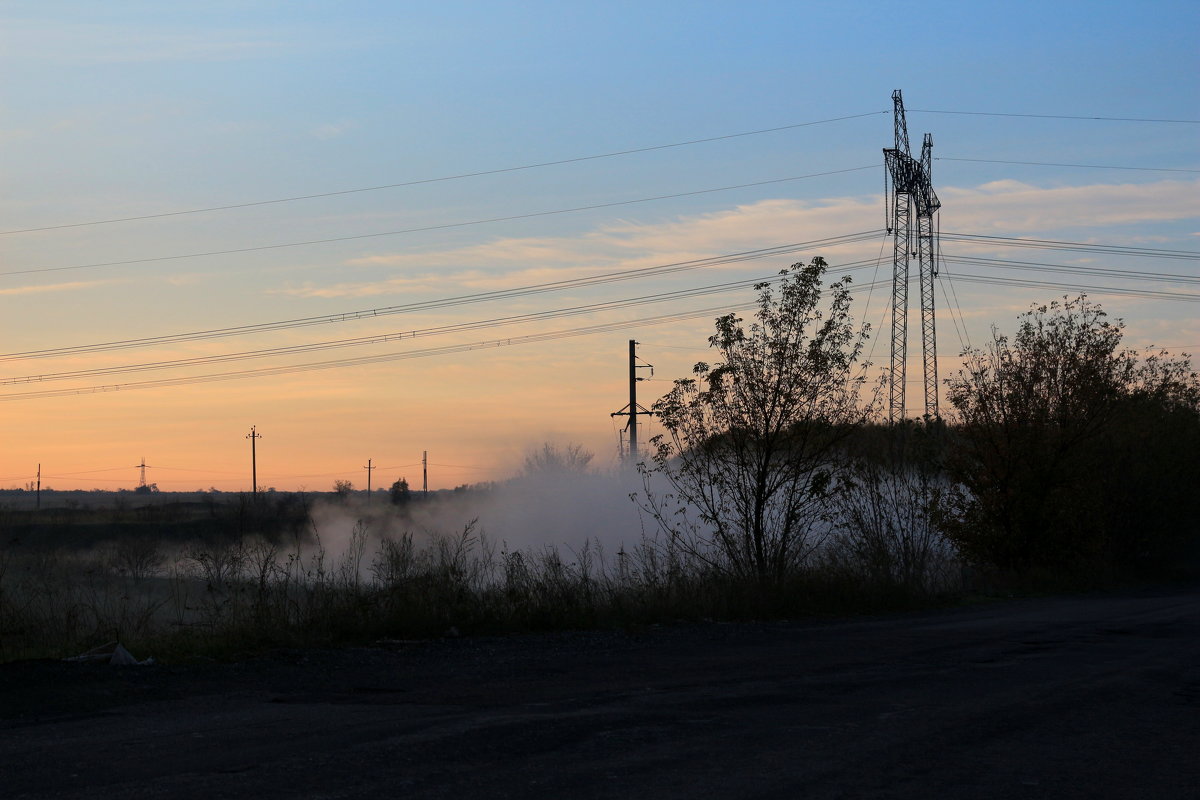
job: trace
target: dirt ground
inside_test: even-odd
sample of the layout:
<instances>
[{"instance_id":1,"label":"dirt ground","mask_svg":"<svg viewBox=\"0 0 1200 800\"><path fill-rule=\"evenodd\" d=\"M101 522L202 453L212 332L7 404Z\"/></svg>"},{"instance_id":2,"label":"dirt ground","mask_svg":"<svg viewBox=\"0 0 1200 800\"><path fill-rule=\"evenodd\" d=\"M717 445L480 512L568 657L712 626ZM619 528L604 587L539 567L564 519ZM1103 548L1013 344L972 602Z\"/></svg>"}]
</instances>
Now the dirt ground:
<instances>
[{"instance_id":1,"label":"dirt ground","mask_svg":"<svg viewBox=\"0 0 1200 800\"><path fill-rule=\"evenodd\" d=\"M847 621L669 626L632 633L596 633L384 643L372 648L282 653L237 664L129 667L42 661L0 665L0 792L6 797L388 797L853 798L1197 797L1200 775L1200 586L1100 596L1011 601L951 610Z\"/></svg>"}]
</instances>

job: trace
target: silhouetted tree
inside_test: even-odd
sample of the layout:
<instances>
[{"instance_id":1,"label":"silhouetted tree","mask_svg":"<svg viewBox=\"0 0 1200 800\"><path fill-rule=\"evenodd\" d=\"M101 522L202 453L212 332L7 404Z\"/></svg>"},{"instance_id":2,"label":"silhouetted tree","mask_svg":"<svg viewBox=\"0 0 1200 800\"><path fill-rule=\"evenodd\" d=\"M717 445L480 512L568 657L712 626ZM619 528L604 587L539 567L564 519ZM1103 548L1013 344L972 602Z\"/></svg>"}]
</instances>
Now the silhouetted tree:
<instances>
[{"instance_id":1,"label":"silhouetted tree","mask_svg":"<svg viewBox=\"0 0 1200 800\"><path fill-rule=\"evenodd\" d=\"M855 370L867 333L855 327L851 315L847 277L828 286L828 308L821 309L826 261L817 257L808 265L797 264L782 272L777 295L769 283L758 284L758 308L748 329L735 313L719 317L709 343L722 359L715 365L696 363L693 378L676 380L672 389L653 406L666 433L651 438L652 465L645 467L646 491L644 506L672 541L720 570L764 580L781 578L808 558L821 540L820 522L831 496L840 491L837 444L868 415L859 403L860 380ZM657 474L666 480L672 491L661 495L652 493L650 477Z\"/></svg>"},{"instance_id":2,"label":"silhouetted tree","mask_svg":"<svg viewBox=\"0 0 1200 800\"><path fill-rule=\"evenodd\" d=\"M393 483L389 491L390 500L393 504L400 505L405 505L410 501L411 497L410 488L406 478L402 477Z\"/></svg>"},{"instance_id":3,"label":"silhouetted tree","mask_svg":"<svg viewBox=\"0 0 1200 800\"><path fill-rule=\"evenodd\" d=\"M587 450L580 444L574 443L561 446L545 442L541 448L526 455L522 471L525 476L548 474L582 473L587 471L588 466L594 457L593 453Z\"/></svg>"}]
</instances>

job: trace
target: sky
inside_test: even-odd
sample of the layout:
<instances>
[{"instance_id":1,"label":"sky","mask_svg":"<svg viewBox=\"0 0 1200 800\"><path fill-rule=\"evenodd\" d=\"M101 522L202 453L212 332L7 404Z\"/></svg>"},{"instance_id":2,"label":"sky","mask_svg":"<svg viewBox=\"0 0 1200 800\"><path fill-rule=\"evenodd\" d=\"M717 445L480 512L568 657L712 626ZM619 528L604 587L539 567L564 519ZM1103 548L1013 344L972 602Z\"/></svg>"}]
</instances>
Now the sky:
<instances>
[{"instance_id":1,"label":"sky","mask_svg":"<svg viewBox=\"0 0 1200 800\"><path fill-rule=\"evenodd\" d=\"M250 489L250 428L255 427L259 485L326 492L337 479L380 488L403 476L418 486L425 452L431 489L508 478L542 442L584 444L601 468L615 464L630 338L655 372L638 390L646 407L705 354L713 317L753 302L752 282L819 255L853 277L856 318L886 332L891 273L882 150L893 145L892 90L902 89L912 144L931 133L944 262L937 282L939 375L951 375L963 348L1015 328L1021 311L1082 290L1125 324L1127 345L1199 352L1200 220L1199 6L1182 2L1127 3L523 2L12 2L0 7L0 487L24 487L38 475L53 489L134 488L144 458L148 479L164 490ZM920 413L919 330L911 317L908 410ZM1013 247L1011 238L1084 243L1090 250ZM876 374L889 357L886 334L867 347ZM767 249L777 254L720 264L700 260ZM229 372L273 370L232 380Z\"/></svg>"}]
</instances>

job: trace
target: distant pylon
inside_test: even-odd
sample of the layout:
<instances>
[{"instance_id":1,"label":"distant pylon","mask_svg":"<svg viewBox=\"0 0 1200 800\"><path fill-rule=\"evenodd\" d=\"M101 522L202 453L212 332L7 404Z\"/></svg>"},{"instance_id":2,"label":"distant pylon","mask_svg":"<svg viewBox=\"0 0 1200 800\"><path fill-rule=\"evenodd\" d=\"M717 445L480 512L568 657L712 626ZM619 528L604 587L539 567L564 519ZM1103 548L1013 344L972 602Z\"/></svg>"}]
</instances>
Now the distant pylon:
<instances>
[{"instance_id":1,"label":"distant pylon","mask_svg":"<svg viewBox=\"0 0 1200 800\"><path fill-rule=\"evenodd\" d=\"M140 470L139 488L147 487L146 478L146 473L147 465L143 456L140 465L137 466Z\"/></svg>"},{"instance_id":2,"label":"distant pylon","mask_svg":"<svg viewBox=\"0 0 1200 800\"><path fill-rule=\"evenodd\" d=\"M931 183L931 163L932 135L924 134L920 160L914 159L911 154L901 91L897 88L892 95L894 110L894 148L884 149L885 179L891 179L889 232L894 236L891 356L889 379L889 422L901 421L905 415L908 291L910 256L916 255L918 259L921 307L924 399L924 415L932 420L938 417L938 401L935 312L933 279L937 276L937 228L934 218L941 205Z\"/></svg>"}]
</instances>

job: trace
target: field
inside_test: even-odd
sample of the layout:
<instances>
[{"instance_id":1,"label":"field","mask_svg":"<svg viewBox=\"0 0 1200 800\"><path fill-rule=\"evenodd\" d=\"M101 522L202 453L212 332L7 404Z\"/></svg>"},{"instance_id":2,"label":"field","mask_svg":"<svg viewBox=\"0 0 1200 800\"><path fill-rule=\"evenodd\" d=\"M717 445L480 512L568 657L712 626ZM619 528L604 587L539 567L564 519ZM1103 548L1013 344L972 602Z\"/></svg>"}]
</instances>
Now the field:
<instances>
[{"instance_id":1,"label":"field","mask_svg":"<svg viewBox=\"0 0 1200 800\"><path fill-rule=\"evenodd\" d=\"M552 486L519 483L442 493L396 505L383 496L273 493L184 496L85 493L74 502L37 510L8 506L0 514L0 660L71 656L117 640L139 657L175 661L203 656L236 657L280 647L367 643L383 639L564 629L620 629L681 620L755 619L902 608L941 603L959 596L961 571L949 550L927 536L918 575L896 541L882 546L898 550L886 576L879 575L879 546L868 552L843 532L827 531L803 567L783 580L763 583L716 570L692 549L647 532L622 486L603 476L579 476Z\"/></svg>"}]
</instances>

